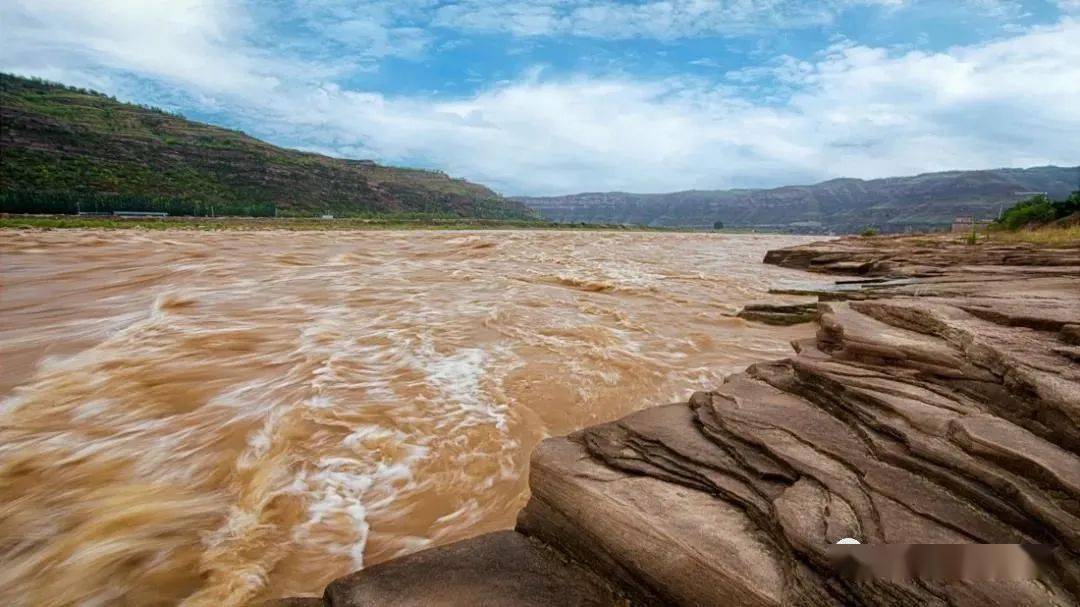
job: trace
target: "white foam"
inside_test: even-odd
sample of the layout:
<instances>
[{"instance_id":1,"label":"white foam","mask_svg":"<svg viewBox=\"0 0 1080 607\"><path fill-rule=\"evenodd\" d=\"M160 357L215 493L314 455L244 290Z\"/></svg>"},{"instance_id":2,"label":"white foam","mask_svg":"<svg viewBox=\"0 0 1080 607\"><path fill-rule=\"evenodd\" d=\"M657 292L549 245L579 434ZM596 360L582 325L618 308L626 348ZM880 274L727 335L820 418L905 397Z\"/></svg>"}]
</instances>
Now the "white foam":
<instances>
[{"instance_id":1,"label":"white foam","mask_svg":"<svg viewBox=\"0 0 1080 607\"><path fill-rule=\"evenodd\" d=\"M488 357L485 351L479 348L464 348L450 356L439 356L430 345L426 350L423 364L429 383L439 389L445 398L456 404L468 413L481 417L476 421L493 423L501 431L507 430L505 409L487 399L481 388L481 381L485 375L486 365Z\"/></svg>"},{"instance_id":2,"label":"white foam","mask_svg":"<svg viewBox=\"0 0 1080 607\"><path fill-rule=\"evenodd\" d=\"M356 569L362 568L364 554L370 530L367 518L372 511L387 507L397 497L398 487L407 488L412 484L415 464L429 453L426 447L408 444L409 437L399 431L372 425L360 425L342 440L342 445L355 454L323 457L318 460L314 470L303 471L294 484L301 486L308 499L308 520L294 530L294 540L308 542L312 529L334 514L345 514L350 521L355 540L349 543L324 546L332 551L348 555ZM371 439L392 442L395 446L396 461L386 461L386 455L378 450L372 452L363 448L362 441Z\"/></svg>"}]
</instances>

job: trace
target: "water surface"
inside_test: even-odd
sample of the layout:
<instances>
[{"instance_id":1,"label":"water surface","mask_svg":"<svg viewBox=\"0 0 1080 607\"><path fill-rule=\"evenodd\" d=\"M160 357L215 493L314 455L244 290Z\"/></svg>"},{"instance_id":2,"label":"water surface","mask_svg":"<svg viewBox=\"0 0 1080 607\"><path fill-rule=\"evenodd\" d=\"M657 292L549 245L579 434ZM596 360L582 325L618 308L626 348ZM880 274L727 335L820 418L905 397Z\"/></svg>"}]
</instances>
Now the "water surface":
<instances>
[{"instance_id":1,"label":"water surface","mask_svg":"<svg viewBox=\"0 0 1080 607\"><path fill-rule=\"evenodd\" d=\"M0 550L0 602L7 604L146 604L241 605L260 598L317 593L335 576L402 554L512 525L527 496L527 456L538 441L653 405L678 401L752 362L785 356L791 339L810 336L810 325L774 329L731 317L746 302L770 300L768 286L803 274L759 264L766 250L808 241L800 237L666 233L570 232L274 232L9 231L0 233Z\"/></svg>"}]
</instances>

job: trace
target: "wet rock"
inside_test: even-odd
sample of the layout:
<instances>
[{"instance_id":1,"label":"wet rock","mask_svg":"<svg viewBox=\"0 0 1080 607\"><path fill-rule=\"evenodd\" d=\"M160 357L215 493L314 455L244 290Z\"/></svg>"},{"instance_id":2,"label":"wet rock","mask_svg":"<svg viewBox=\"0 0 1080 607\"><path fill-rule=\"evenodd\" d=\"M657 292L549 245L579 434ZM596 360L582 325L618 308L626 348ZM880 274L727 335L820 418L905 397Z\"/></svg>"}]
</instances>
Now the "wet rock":
<instances>
[{"instance_id":1,"label":"wet rock","mask_svg":"<svg viewBox=\"0 0 1080 607\"><path fill-rule=\"evenodd\" d=\"M289 598L280 599L273 601L264 602L261 607L324 607L326 604L321 597L291 597Z\"/></svg>"},{"instance_id":2,"label":"wet rock","mask_svg":"<svg viewBox=\"0 0 1080 607\"><path fill-rule=\"evenodd\" d=\"M558 605L585 607L605 607L623 604L605 582L539 543L513 531L504 531L480 536L441 547L427 550L374 566L334 581L327 587L321 604L337 607L427 606L543 607Z\"/></svg>"},{"instance_id":3,"label":"wet rock","mask_svg":"<svg viewBox=\"0 0 1080 607\"><path fill-rule=\"evenodd\" d=\"M1059 339L1068 344L1080 346L1080 324L1069 324L1062 327L1059 333Z\"/></svg>"},{"instance_id":4,"label":"wet rock","mask_svg":"<svg viewBox=\"0 0 1080 607\"><path fill-rule=\"evenodd\" d=\"M738 313L737 317L752 321L773 325L793 325L813 321L817 315L817 303L807 303L805 304L750 304L746 306Z\"/></svg>"}]
</instances>

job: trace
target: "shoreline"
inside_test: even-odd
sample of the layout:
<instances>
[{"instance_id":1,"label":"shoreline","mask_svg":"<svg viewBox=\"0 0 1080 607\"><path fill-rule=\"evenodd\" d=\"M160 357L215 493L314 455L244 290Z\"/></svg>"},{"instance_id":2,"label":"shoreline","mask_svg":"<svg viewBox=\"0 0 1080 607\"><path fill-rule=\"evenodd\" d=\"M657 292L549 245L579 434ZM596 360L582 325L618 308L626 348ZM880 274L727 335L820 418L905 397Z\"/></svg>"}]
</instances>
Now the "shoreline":
<instances>
[{"instance_id":1,"label":"shoreline","mask_svg":"<svg viewBox=\"0 0 1080 607\"><path fill-rule=\"evenodd\" d=\"M367 231L390 230L545 230L568 231L656 232L733 234L756 233L750 231L726 230L720 231L685 228L674 228L613 224L573 224L539 221L534 222L498 220L442 218L398 219L339 218L329 219L314 218L180 217L152 218L126 218L59 216L8 216L0 217L0 229L11 230L56 229L75 229L168 231Z\"/></svg>"},{"instance_id":2,"label":"shoreline","mask_svg":"<svg viewBox=\"0 0 1080 607\"><path fill-rule=\"evenodd\" d=\"M686 402L648 408L617 421L546 440L533 452L529 483L533 493L512 531L497 532L388 561L331 582L322 598L284 599L279 605L464 604L481 600L500 605L863 604L1074 604L1080 595L1080 429L1080 242L1061 246L997 243L964 245L947 235L831 240L769 252L766 263L835 276L844 287L818 290L817 337L795 342L790 358L755 364ZM856 581L838 576L826 549L844 536L872 544L1044 544L1053 553L1036 582L977 584L916 579Z\"/></svg>"}]
</instances>

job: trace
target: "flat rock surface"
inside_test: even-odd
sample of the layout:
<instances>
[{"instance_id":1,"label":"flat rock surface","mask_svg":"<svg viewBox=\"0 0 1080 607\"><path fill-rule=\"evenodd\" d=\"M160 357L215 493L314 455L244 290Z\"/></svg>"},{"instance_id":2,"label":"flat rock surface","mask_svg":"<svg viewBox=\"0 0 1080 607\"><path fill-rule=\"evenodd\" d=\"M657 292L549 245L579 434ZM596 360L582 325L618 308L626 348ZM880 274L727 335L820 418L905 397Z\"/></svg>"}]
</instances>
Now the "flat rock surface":
<instances>
[{"instance_id":1,"label":"flat rock surface","mask_svg":"<svg viewBox=\"0 0 1080 607\"><path fill-rule=\"evenodd\" d=\"M765 263L833 274L906 277L938 275L956 268L977 267L990 271L994 268L1013 274L1039 274L1052 275L1075 271L1080 264L1080 243L1050 246L1027 243L1002 243L984 240L974 245L967 244L963 235L884 236L865 238L852 237L812 243L771 251L766 256Z\"/></svg>"}]
</instances>

